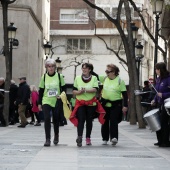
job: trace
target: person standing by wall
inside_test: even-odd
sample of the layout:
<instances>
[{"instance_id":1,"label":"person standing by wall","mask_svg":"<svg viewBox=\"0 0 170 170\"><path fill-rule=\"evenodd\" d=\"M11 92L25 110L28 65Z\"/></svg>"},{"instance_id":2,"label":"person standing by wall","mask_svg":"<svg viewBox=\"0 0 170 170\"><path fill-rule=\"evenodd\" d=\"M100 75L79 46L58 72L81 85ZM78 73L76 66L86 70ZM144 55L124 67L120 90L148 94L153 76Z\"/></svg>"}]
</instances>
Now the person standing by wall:
<instances>
[{"instance_id":1,"label":"person standing by wall","mask_svg":"<svg viewBox=\"0 0 170 170\"><path fill-rule=\"evenodd\" d=\"M141 97L142 107L143 115L148 112L151 108L151 105L148 103L150 103L152 99L150 98L151 94L150 96L151 92L152 92L150 87L149 86L149 81L144 81L144 86L142 90L142 92L147 92L142 94L141 93Z\"/></svg>"},{"instance_id":2,"label":"person standing by wall","mask_svg":"<svg viewBox=\"0 0 170 170\"><path fill-rule=\"evenodd\" d=\"M151 101L152 105L156 105L159 109L161 125L161 129L158 131L156 131L157 138L158 142L154 144L154 145L162 147L170 147L169 134L169 118L170 118L165 109L164 104L164 100L170 97L170 74L166 67L165 63L161 62L155 65L155 70L158 77L156 80L156 82L155 89L156 89L158 93L155 95L154 100Z\"/></svg>"},{"instance_id":3,"label":"person standing by wall","mask_svg":"<svg viewBox=\"0 0 170 170\"><path fill-rule=\"evenodd\" d=\"M60 97L59 95L61 94L60 83L62 88L64 88L65 84L64 79L62 75L56 72L56 63L54 59L47 59L45 63L45 67L47 71L42 77L40 81L39 88L39 104L38 106L40 111L42 110L44 114L44 120L45 136L46 140L44 144L45 148L46 147L51 145L51 113L52 113L54 129L54 138L53 142L55 145L58 144L59 140L59 113L55 114L54 113L57 100L61 98Z\"/></svg>"},{"instance_id":4,"label":"person standing by wall","mask_svg":"<svg viewBox=\"0 0 170 170\"><path fill-rule=\"evenodd\" d=\"M38 102L37 104L39 96L37 89L35 85L30 85L31 94L30 99L30 103L32 107L32 111L33 117L35 114L35 116L37 120L37 122L33 125L36 126L41 126L39 115L39 113Z\"/></svg>"},{"instance_id":5,"label":"person standing by wall","mask_svg":"<svg viewBox=\"0 0 170 170\"><path fill-rule=\"evenodd\" d=\"M5 79L2 77L0 77L0 126L5 127L6 126L6 122L5 122L3 114L4 100L4 93Z\"/></svg>"},{"instance_id":6,"label":"person standing by wall","mask_svg":"<svg viewBox=\"0 0 170 170\"><path fill-rule=\"evenodd\" d=\"M17 104L18 108L18 113L20 117L21 121L21 125L17 126L20 128L25 128L25 127L28 123L26 118L25 115L26 108L29 102L30 94L30 89L26 81L26 77L21 77L19 78L20 82L19 87L18 89L16 101L14 102L16 106Z\"/></svg>"},{"instance_id":7,"label":"person standing by wall","mask_svg":"<svg viewBox=\"0 0 170 170\"><path fill-rule=\"evenodd\" d=\"M16 119L18 119L17 106L13 103L16 101L18 89L18 86L16 85L14 80L11 80L11 83L9 93L9 99L10 103L9 110L9 123L10 121L9 125L14 125L16 123Z\"/></svg>"},{"instance_id":8,"label":"person standing by wall","mask_svg":"<svg viewBox=\"0 0 170 170\"><path fill-rule=\"evenodd\" d=\"M102 92L101 101L103 107L106 112L105 118L105 122L102 126L101 128L101 132L103 140L103 145L106 145L110 136L110 140L112 143L112 145L116 145L118 141L118 124L122 119L122 112L127 112L127 106L128 100L126 88L124 81L120 79L119 74L119 69L116 65L112 64L108 64L105 72L107 76L106 78L103 78L100 76L101 79L103 84L103 88ZM123 107L122 105L123 103Z\"/></svg>"}]
</instances>

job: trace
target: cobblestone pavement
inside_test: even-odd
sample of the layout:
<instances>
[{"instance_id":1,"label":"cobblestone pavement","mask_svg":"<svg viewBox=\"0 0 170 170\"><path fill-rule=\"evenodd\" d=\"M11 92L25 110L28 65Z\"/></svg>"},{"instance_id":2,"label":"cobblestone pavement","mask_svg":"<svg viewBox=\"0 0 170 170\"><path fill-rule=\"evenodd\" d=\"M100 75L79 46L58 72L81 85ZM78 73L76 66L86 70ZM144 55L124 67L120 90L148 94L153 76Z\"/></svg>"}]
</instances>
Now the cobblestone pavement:
<instances>
[{"instance_id":1,"label":"cobblestone pavement","mask_svg":"<svg viewBox=\"0 0 170 170\"><path fill-rule=\"evenodd\" d=\"M92 146L85 146L85 138L83 138L83 145L80 149L76 145L76 128L70 123L66 126L60 128L60 141L57 146L51 145L51 147L43 147L44 139L44 130L43 126L37 127L30 125L23 129L17 128L17 125L6 127L0 127L0 170L80 170L78 169L85 170L129 170L170 170L170 148L160 148L153 145L156 141L156 137L155 133L151 133L149 129L139 129L137 125L129 125L129 122L124 121L119 124L119 140L117 146L112 146L109 142L107 146L102 145L100 130L100 125L96 119L94 123L92 135Z\"/></svg>"}]
</instances>

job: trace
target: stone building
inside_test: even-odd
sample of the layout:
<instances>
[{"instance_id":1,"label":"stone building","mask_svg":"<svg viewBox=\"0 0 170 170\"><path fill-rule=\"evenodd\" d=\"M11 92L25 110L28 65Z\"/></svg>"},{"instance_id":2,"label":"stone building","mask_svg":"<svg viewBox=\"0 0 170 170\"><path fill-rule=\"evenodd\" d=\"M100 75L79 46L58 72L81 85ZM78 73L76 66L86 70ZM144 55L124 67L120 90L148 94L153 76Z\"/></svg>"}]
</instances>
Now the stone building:
<instances>
[{"instance_id":1,"label":"stone building","mask_svg":"<svg viewBox=\"0 0 170 170\"><path fill-rule=\"evenodd\" d=\"M44 39L49 40L49 36L50 6L50 0L30 0L24 1L20 0L16 0L16 2L10 5L8 11L8 23L13 22L17 29L16 38L19 42L19 45L17 49L13 49L13 53L12 57L13 61L12 66L13 78L18 84L18 77L26 76L29 84L35 84L37 87L44 69L43 62L44 64L44 48L43 50ZM0 5L0 40L1 38L0 45L0 51L3 46L3 33L2 12L2 8ZM0 78L1 76L5 77L5 57L2 55L0 55Z\"/></svg>"}]
</instances>

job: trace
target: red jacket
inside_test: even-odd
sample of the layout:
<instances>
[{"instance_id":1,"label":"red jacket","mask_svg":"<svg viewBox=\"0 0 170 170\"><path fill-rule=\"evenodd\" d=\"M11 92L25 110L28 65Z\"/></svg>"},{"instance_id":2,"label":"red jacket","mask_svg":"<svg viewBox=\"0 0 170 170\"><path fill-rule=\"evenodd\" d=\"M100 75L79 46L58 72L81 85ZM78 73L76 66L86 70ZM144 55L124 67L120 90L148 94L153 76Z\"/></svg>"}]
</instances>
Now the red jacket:
<instances>
[{"instance_id":1,"label":"red jacket","mask_svg":"<svg viewBox=\"0 0 170 170\"><path fill-rule=\"evenodd\" d=\"M70 119L70 120L76 127L78 124L78 119L76 117L76 113L79 107L85 105L92 105L95 101L97 105L96 112L100 113L99 114L99 115L98 119L101 124L104 124L105 120L104 117L106 112L105 111L99 101L94 97L94 98L88 101L82 100L77 100L76 98L76 101L74 109L71 114Z\"/></svg>"}]
</instances>

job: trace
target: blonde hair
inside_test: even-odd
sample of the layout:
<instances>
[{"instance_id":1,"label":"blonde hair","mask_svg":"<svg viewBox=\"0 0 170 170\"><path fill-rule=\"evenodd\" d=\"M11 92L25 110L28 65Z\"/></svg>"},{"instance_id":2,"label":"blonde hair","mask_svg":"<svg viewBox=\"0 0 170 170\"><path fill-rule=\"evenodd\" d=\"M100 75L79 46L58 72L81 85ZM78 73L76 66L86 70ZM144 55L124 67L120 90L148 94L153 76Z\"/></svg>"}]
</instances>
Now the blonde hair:
<instances>
[{"instance_id":1,"label":"blonde hair","mask_svg":"<svg viewBox=\"0 0 170 170\"><path fill-rule=\"evenodd\" d=\"M38 91L35 85L30 85L30 88L31 92L34 91Z\"/></svg>"}]
</instances>

